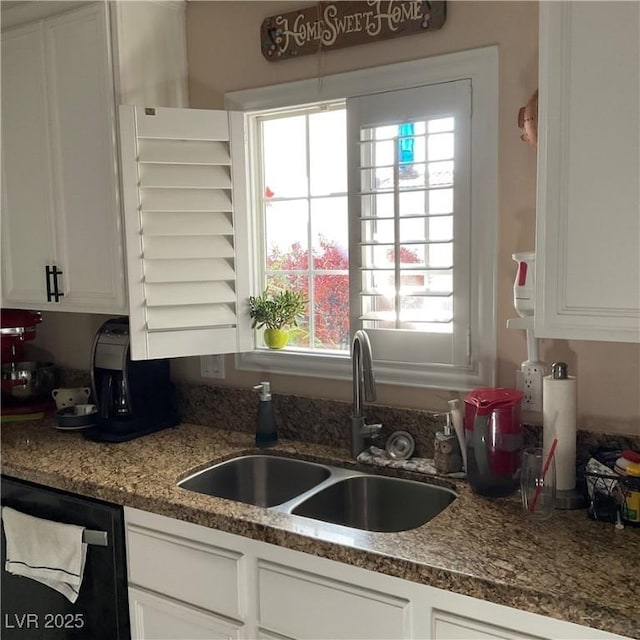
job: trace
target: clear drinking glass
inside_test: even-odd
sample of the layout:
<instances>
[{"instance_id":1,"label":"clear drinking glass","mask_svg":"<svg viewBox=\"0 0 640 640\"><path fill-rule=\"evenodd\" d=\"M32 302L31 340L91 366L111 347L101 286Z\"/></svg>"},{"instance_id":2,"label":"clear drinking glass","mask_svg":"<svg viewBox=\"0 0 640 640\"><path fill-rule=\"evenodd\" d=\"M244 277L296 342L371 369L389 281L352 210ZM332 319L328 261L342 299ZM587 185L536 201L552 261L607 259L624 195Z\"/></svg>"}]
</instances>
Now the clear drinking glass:
<instances>
[{"instance_id":1,"label":"clear drinking glass","mask_svg":"<svg viewBox=\"0 0 640 640\"><path fill-rule=\"evenodd\" d=\"M524 450L523 454L521 472L521 485L522 503L526 516L534 520L546 520L551 516L555 507L556 489L556 479L555 456L550 462L545 473L544 468L546 460L545 454L541 448L529 448Z\"/></svg>"}]
</instances>

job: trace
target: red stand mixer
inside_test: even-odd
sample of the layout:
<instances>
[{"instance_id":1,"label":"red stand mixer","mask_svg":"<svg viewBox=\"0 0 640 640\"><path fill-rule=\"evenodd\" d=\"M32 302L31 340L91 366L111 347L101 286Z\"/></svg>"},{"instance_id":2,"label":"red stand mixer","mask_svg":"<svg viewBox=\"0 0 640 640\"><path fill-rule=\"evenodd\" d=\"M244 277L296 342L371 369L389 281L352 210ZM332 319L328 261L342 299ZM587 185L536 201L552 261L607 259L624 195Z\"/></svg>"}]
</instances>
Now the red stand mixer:
<instances>
[{"instance_id":1,"label":"red stand mixer","mask_svg":"<svg viewBox=\"0 0 640 640\"><path fill-rule=\"evenodd\" d=\"M46 412L54 410L55 405L50 395L55 385L55 366L49 362L25 361L24 349L25 343L33 340L36 336L36 325L42 321L41 312L11 309L1 309L0 314L0 343L2 363L1 370L1 380L2 402L1 416L3 422L10 421L36 419Z\"/></svg>"}]
</instances>

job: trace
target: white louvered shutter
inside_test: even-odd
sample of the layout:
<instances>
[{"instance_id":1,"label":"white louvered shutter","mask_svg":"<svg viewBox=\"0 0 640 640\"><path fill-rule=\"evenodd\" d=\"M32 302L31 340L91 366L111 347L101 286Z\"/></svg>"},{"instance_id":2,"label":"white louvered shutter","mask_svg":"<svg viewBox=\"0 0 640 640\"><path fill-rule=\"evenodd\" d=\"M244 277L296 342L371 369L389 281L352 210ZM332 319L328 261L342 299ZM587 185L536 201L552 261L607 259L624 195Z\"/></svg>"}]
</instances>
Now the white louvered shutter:
<instances>
[{"instance_id":1,"label":"white louvered shutter","mask_svg":"<svg viewBox=\"0 0 640 640\"><path fill-rule=\"evenodd\" d=\"M130 310L131 354L133 360L237 352L252 348L247 303L249 292L249 255L246 210L243 123L243 114L221 111L120 106L122 173ZM237 135L238 144L231 145L232 131Z\"/></svg>"},{"instance_id":2,"label":"white louvered shutter","mask_svg":"<svg viewBox=\"0 0 640 640\"><path fill-rule=\"evenodd\" d=\"M365 328L369 333L376 361L465 366L469 363L470 302L470 143L471 81L462 80L347 99L349 163L351 304L352 326Z\"/></svg>"}]
</instances>

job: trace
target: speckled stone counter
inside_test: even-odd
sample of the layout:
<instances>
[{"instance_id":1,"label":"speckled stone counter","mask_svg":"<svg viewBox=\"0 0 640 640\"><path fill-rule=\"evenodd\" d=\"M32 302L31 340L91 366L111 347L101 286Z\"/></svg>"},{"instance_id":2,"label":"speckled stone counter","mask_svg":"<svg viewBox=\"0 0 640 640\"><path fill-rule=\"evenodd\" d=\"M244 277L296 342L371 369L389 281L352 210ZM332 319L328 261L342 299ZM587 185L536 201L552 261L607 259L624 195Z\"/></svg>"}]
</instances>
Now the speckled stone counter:
<instances>
[{"instance_id":1,"label":"speckled stone counter","mask_svg":"<svg viewBox=\"0 0 640 640\"><path fill-rule=\"evenodd\" d=\"M457 490L460 497L436 518L415 530L397 533L379 533L350 530L346 537L345 529L257 507L201 495L178 488L175 481L211 463L253 450L252 434L187 424L120 445L89 442L78 432L57 432L47 420L39 422L2 425L2 473L18 478L211 527L489 601L640 639L640 530L628 528L617 532L612 524L589 521L585 512L559 512L542 524L524 521L517 498L490 500L475 496L464 482L446 482ZM269 452L331 463L353 464L342 449L285 440Z\"/></svg>"}]
</instances>

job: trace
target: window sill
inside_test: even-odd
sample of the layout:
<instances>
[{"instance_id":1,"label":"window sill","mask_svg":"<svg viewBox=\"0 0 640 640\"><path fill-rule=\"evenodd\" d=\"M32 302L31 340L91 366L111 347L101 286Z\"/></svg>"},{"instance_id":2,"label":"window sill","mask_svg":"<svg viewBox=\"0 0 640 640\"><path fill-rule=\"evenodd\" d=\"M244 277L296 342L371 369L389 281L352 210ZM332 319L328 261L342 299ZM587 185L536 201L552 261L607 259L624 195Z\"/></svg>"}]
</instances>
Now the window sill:
<instances>
[{"instance_id":1,"label":"window sill","mask_svg":"<svg viewBox=\"0 0 640 640\"><path fill-rule=\"evenodd\" d=\"M475 368L440 365L395 365L384 362L375 362L375 377L378 384L400 385L410 387L425 387L436 389L455 391L468 391L480 386L494 386L495 364L488 361L477 363ZM346 355L324 355L305 353L291 350L271 351L264 349L257 349L253 351L236 354L235 361L236 369L246 371L258 371L268 373L350 381L352 378L350 357Z\"/></svg>"}]
</instances>

